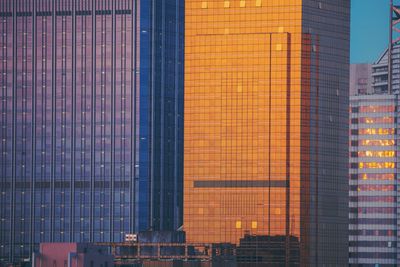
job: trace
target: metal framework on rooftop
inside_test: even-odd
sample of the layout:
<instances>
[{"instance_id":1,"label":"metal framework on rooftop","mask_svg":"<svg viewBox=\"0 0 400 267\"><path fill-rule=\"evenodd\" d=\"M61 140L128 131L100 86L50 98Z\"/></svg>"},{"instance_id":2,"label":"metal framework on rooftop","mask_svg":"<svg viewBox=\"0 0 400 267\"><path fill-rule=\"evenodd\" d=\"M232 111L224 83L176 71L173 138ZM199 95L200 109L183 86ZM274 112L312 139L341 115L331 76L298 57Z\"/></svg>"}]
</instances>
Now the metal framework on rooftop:
<instances>
[{"instance_id":1,"label":"metal framework on rooftop","mask_svg":"<svg viewBox=\"0 0 400 267\"><path fill-rule=\"evenodd\" d=\"M392 56L393 46L399 44L400 44L400 37L394 35L399 35L400 33L400 6L395 4L394 0L390 0L390 4L389 29L389 38L388 59L388 93L391 94L392 92Z\"/></svg>"}]
</instances>

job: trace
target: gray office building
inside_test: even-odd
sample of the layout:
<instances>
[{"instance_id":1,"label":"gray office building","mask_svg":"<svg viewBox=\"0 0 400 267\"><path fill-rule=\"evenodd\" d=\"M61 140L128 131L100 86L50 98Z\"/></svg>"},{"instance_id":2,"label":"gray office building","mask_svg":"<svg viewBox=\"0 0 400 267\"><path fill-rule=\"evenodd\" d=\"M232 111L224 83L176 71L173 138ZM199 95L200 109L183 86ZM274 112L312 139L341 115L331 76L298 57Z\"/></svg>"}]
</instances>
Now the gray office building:
<instances>
[{"instance_id":1,"label":"gray office building","mask_svg":"<svg viewBox=\"0 0 400 267\"><path fill-rule=\"evenodd\" d=\"M350 164L349 183L350 187L349 200L349 246L350 266L395 266L398 262L398 250L397 246L399 217L397 213L398 202L397 198L398 178L397 173L398 141L398 112L400 103L398 94L373 94L367 95L350 96L351 113L350 118L351 123L350 130Z\"/></svg>"},{"instance_id":2,"label":"gray office building","mask_svg":"<svg viewBox=\"0 0 400 267\"><path fill-rule=\"evenodd\" d=\"M397 266L400 262L400 252L398 248L398 226L400 222L398 212L398 157L400 150L398 146L400 91L400 48L399 44L394 44L391 53L391 63L389 67L389 52L388 48L373 65L360 64L352 68L350 84L354 86L350 98L350 160L349 183L350 187L349 196L349 266ZM366 77L367 73L370 73L370 77ZM390 82L389 72L391 75L391 84Z\"/></svg>"}]
</instances>

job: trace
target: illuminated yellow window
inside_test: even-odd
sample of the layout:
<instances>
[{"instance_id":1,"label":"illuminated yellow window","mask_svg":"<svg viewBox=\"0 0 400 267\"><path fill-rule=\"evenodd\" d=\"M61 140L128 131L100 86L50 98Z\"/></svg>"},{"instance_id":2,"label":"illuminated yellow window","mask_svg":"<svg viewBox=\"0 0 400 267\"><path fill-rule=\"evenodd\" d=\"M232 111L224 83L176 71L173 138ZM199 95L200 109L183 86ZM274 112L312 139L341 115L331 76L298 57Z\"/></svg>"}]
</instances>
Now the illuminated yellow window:
<instances>
[{"instance_id":1,"label":"illuminated yellow window","mask_svg":"<svg viewBox=\"0 0 400 267\"><path fill-rule=\"evenodd\" d=\"M284 31L284 27L279 27L278 30L279 33L283 33Z\"/></svg>"},{"instance_id":2,"label":"illuminated yellow window","mask_svg":"<svg viewBox=\"0 0 400 267\"><path fill-rule=\"evenodd\" d=\"M387 135L395 134L395 129L393 128L363 128L365 129L360 129L359 132L362 136L363 134L367 135L370 134Z\"/></svg>"},{"instance_id":3,"label":"illuminated yellow window","mask_svg":"<svg viewBox=\"0 0 400 267\"><path fill-rule=\"evenodd\" d=\"M276 46L276 50L279 51L283 50L282 49L282 44L277 44Z\"/></svg>"},{"instance_id":4,"label":"illuminated yellow window","mask_svg":"<svg viewBox=\"0 0 400 267\"><path fill-rule=\"evenodd\" d=\"M394 180L394 173L386 173L382 174L364 174L358 175L364 180Z\"/></svg>"},{"instance_id":5,"label":"illuminated yellow window","mask_svg":"<svg viewBox=\"0 0 400 267\"><path fill-rule=\"evenodd\" d=\"M242 85L238 85L237 90L237 92L242 92Z\"/></svg>"},{"instance_id":6,"label":"illuminated yellow window","mask_svg":"<svg viewBox=\"0 0 400 267\"><path fill-rule=\"evenodd\" d=\"M229 8L230 6L230 1L224 1L224 6L225 8Z\"/></svg>"},{"instance_id":7,"label":"illuminated yellow window","mask_svg":"<svg viewBox=\"0 0 400 267\"><path fill-rule=\"evenodd\" d=\"M203 9L208 8L208 3L204 1L203 1L201 6Z\"/></svg>"},{"instance_id":8,"label":"illuminated yellow window","mask_svg":"<svg viewBox=\"0 0 400 267\"><path fill-rule=\"evenodd\" d=\"M241 221L236 221L236 225L235 223L236 229L241 229L242 225Z\"/></svg>"},{"instance_id":9,"label":"illuminated yellow window","mask_svg":"<svg viewBox=\"0 0 400 267\"><path fill-rule=\"evenodd\" d=\"M395 163L393 162L364 162L366 163L361 162L360 161L359 166L360 169L365 168L376 169L381 168L385 168L394 169L395 167Z\"/></svg>"},{"instance_id":10,"label":"illuminated yellow window","mask_svg":"<svg viewBox=\"0 0 400 267\"><path fill-rule=\"evenodd\" d=\"M257 7L261 7L262 5L262 0L256 0L256 5Z\"/></svg>"},{"instance_id":11,"label":"illuminated yellow window","mask_svg":"<svg viewBox=\"0 0 400 267\"><path fill-rule=\"evenodd\" d=\"M252 221L251 225L252 229L257 229L257 221Z\"/></svg>"},{"instance_id":12,"label":"illuminated yellow window","mask_svg":"<svg viewBox=\"0 0 400 267\"><path fill-rule=\"evenodd\" d=\"M240 7L245 7L246 6L246 2L244 1L240 1Z\"/></svg>"},{"instance_id":13,"label":"illuminated yellow window","mask_svg":"<svg viewBox=\"0 0 400 267\"><path fill-rule=\"evenodd\" d=\"M361 145L364 146L391 146L395 145L395 140L393 139L374 140L365 139L363 140L361 140Z\"/></svg>"},{"instance_id":14,"label":"illuminated yellow window","mask_svg":"<svg viewBox=\"0 0 400 267\"><path fill-rule=\"evenodd\" d=\"M390 150L388 151L359 151L358 154L359 157L377 157L384 158L391 157L395 157L395 151Z\"/></svg>"},{"instance_id":15,"label":"illuminated yellow window","mask_svg":"<svg viewBox=\"0 0 400 267\"><path fill-rule=\"evenodd\" d=\"M225 28L224 30L224 34L229 34L230 33L229 28Z\"/></svg>"}]
</instances>

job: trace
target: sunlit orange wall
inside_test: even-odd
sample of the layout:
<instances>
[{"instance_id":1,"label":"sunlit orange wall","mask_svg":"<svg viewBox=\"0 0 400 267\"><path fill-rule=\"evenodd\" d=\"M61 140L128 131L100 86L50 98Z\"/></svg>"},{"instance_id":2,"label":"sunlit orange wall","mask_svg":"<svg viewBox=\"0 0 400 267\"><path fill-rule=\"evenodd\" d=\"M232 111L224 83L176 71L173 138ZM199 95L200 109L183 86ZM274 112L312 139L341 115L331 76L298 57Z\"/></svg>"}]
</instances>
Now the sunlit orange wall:
<instances>
[{"instance_id":1,"label":"sunlit orange wall","mask_svg":"<svg viewBox=\"0 0 400 267\"><path fill-rule=\"evenodd\" d=\"M233 0L229 1L217 0L204 1L186 0L185 5L185 83L184 166L184 228L189 242L228 242L237 243L244 233L267 235L284 235L286 231L286 220L290 218L290 234L300 237L300 186L301 50L301 23L302 13L300 0ZM280 181L284 181L290 176L290 215L286 217L286 187L194 187L194 181L242 181ZM289 150L290 158L286 158Z\"/></svg>"}]
</instances>

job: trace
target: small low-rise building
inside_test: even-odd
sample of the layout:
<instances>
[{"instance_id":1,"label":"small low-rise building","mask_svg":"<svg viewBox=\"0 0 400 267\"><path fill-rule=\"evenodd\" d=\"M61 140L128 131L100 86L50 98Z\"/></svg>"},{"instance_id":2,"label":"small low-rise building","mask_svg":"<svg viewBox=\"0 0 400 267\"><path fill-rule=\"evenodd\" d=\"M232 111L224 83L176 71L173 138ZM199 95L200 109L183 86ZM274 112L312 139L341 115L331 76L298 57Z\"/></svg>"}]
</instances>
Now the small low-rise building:
<instances>
[{"instance_id":1,"label":"small low-rise building","mask_svg":"<svg viewBox=\"0 0 400 267\"><path fill-rule=\"evenodd\" d=\"M39 253L35 253L33 259L35 263L31 266L38 267L109 267L114 266L113 260L113 256L108 253L107 249L92 244L82 243L41 243Z\"/></svg>"}]
</instances>

